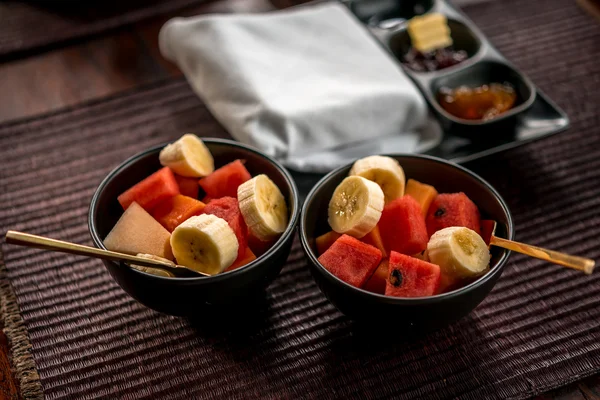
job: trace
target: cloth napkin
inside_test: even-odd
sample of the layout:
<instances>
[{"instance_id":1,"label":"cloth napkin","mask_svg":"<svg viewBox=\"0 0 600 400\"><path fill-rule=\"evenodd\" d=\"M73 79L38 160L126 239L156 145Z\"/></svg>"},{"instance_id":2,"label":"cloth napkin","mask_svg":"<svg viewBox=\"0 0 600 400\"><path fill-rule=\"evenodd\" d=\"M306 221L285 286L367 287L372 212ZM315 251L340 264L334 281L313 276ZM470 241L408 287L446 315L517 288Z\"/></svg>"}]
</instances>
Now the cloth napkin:
<instances>
[{"instance_id":1,"label":"cloth napkin","mask_svg":"<svg viewBox=\"0 0 600 400\"><path fill-rule=\"evenodd\" d=\"M281 161L290 168L306 172L325 172L363 156L379 153L413 152L417 149L427 122L427 107L419 91L391 57L350 12L344 5L333 2L261 14L214 15L172 19L163 26L158 37L162 55L178 65L195 91L215 116L234 138L244 143L252 145Z\"/></svg>"}]
</instances>

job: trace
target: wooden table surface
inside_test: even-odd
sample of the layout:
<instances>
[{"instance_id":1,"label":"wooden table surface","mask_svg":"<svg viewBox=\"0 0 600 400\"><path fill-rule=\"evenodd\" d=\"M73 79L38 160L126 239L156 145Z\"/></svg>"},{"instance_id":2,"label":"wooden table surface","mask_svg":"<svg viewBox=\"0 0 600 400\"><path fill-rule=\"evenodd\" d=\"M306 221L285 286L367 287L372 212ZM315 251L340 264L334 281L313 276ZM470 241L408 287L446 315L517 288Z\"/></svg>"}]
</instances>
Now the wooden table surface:
<instances>
[{"instance_id":1,"label":"wooden table surface","mask_svg":"<svg viewBox=\"0 0 600 400\"><path fill-rule=\"evenodd\" d=\"M0 123L50 112L170 78L181 76L179 69L161 57L158 48L157 37L160 28L173 14L145 21L115 30L108 33L63 44L53 49L16 59L0 59L0 84L3 94L0 98ZM274 5L280 8L290 5L290 0L219 0L178 12L177 15L191 15L216 12L252 12L272 9ZM541 399L585 400L600 399L600 376L594 376L537 397ZM6 336L0 331L0 399L19 399L18 386L11 369L9 347Z\"/></svg>"}]
</instances>

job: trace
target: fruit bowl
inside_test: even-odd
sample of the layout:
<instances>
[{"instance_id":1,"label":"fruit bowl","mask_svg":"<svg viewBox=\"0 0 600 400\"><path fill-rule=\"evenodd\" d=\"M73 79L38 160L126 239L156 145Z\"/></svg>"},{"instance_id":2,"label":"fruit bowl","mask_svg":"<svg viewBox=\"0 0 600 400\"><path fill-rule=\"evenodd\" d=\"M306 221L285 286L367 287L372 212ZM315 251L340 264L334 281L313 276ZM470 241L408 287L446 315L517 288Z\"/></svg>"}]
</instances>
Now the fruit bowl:
<instances>
[{"instance_id":1,"label":"fruit bowl","mask_svg":"<svg viewBox=\"0 0 600 400\"><path fill-rule=\"evenodd\" d=\"M265 174L279 187L288 205L289 221L287 228L271 248L264 254L242 268L209 277L194 277L178 278L157 276L110 261L104 261L105 266L118 284L131 296L148 307L168 314L194 316L216 307L236 306L258 294L278 275L290 252L296 226L300 212L297 189L291 176L278 162L254 149L233 141L218 139L202 139L214 157L215 167L219 167L239 159L245 160L245 166L252 175ZM103 241L123 213L123 209L117 199L120 194L138 182L160 169L159 154L165 144L160 144L140 153L128 159L110 173L101 183L92 198L88 217L89 229L95 246L106 250Z\"/></svg>"},{"instance_id":2,"label":"fruit bowl","mask_svg":"<svg viewBox=\"0 0 600 400\"><path fill-rule=\"evenodd\" d=\"M462 288L449 292L428 297L410 298L390 297L370 292L353 286L336 277L319 263L315 239L330 230L328 222L328 206L335 189L347 176L353 165L349 164L331 172L319 181L308 195L304 203L300 219L300 236L303 247L307 255L312 274L321 290L340 311L352 319L380 325L391 325L403 327L403 332L432 330L438 329L467 315L488 295L501 275L510 253L506 250L493 247L491 251L490 271ZM432 185L441 193L463 192L478 206L483 218L497 220L499 228L496 235L510 239L514 237L514 226L507 205L493 187L471 171L450 162L430 156L414 155L389 155L400 163L407 177Z\"/></svg>"}]
</instances>

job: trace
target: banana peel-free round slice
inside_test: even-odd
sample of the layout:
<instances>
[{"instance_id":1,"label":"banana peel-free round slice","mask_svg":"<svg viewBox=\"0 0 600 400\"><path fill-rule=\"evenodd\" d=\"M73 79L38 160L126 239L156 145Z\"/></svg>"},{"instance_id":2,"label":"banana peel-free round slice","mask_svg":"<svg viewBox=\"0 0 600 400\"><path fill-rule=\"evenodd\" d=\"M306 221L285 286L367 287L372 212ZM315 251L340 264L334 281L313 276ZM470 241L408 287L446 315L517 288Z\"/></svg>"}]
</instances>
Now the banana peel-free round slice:
<instances>
[{"instance_id":1,"label":"banana peel-free round slice","mask_svg":"<svg viewBox=\"0 0 600 400\"><path fill-rule=\"evenodd\" d=\"M198 178L210 175L214 170L214 160L211 153L201 139L195 135L191 134L185 134L175 142L164 147L159 154L159 159L161 164L168 167L177 174L186 177L191 177Z\"/></svg>"},{"instance_id":2,"label":"banana peel-free round slice","mask_svg":"<svg viewBox=\"0 0 600 400\"><path fill-rule=\"evenodd\" d=\"M335 190L330 201L328 211L328 221L332 229L336 232L349 235L358 238L362 238L376 226L380 219L384 205L384 195L379 185L365 178L358 176L349 176L340 183Z\"/></svg>"},{"instance_id":3,"label":"banana peel-free round slice","mask_svg":"<svg viewBox=\"0 0 600 400\"><path fill-rule=\"evenodd\" d=\"M178 226L172 233L170 240L173 253L178 263L189 268L211 275L220 273L232 264L237 257L239 244L234 232L226 221L214 215L204 214L191 217Z\"/></svg>"},{"instance_id":4,"label":"banana peel-free round slice","mask_svg":"<svg viewBox=\"0 0 600 400\"><path fill-rule=\"evenodd\" d=\"M404 195L406 181L404 172L398 161L390 157L376 155L363 158L356 161L353 165L349 173L350 177L354 175L363 177L378 184L382 189L385 199L386 204Z\"/></svg>"},{"instance_id":5,"label":"banana peel-free round slice","mask_svg":"<svg viewBox=\"0 0 600 400\"><path fill-rule=\"evenodd\" d=\"M261 174L245 182L238 187L237 195L239 206L245 222L253 235L262 241L269 241L275 238L286 230L288 223L288 211L285 199L278 187L268 176Z\"/></svg>"}]
</instances>

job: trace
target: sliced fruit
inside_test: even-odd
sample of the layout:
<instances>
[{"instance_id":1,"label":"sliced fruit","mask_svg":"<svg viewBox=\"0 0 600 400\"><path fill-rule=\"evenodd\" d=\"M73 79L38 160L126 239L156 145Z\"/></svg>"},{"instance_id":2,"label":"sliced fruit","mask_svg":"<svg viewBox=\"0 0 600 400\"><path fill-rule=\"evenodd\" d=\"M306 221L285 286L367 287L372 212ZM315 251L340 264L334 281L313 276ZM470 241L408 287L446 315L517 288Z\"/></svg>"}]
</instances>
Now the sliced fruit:
<instances>
[{"instance_id":1,"label":"sliced fruit","mask_svg":"<svg viewBox=\"0 0 600 400\"><path fill-rule=\"evenodd\" d=\"M259 239L250 232L248 232L248 246L257 257L259 257L266 253L276 242L278 238L270 239L272 240L263 241Z\"/></svg>"},{"instance_id":2,"label":"sliced fruit","mask_svg":"<svg viewBox=\"0 0 600 400\"><path fill-rule=\"evenodd\" d=\"M214 160L209 150L199 137L192 134L185 134L175 142L170 144L163 148L159 155L159 159L162 165L168 167L177 174L186 177L193 177L198 178L210 175L214 170Z\"/></svg>"},{"instance_id":3,"label":"sliced fruit","mask_svg":"<svg viewBox=\"0 0 600 400\"><path fill-rule=\"evenodd\" d=\"M219 199L213 200L207 204L203 211L203 213L214 215L225 220L227 222L234 232L238 241L238 258L243 257L246 251L247 245L247 238L248 228L240 211L237 199L230 197L224 197Z\"/></svg>"},{"instance_id":4,"label":"sliced fruit","mask_svg":"<svg viewBox=\"0 0 600 400\"><path fill-rule=\"evenodd\" d=\"M135 254L142 253L155 255L166 259L173 260L173 254L171 250L170 240L171 234L135 201L130 205L120 218L104 240L104 245L108 250L130 254Z\"/></svg>"},{"instance_id":5,"label":"sliced fruit","mask_svg":"<svg viewBox=\"0 0 600 400\"><path fill-rule=\"evenodd\" d=\"M362 287L371 276L380 263L382 256L380 250L370 245L364 243L355 238L348 235L342 235L327 251L317 259L327 270L340 279L356 287Z\"/></svg>"},{"instance_id":6,"label":"sliced fruit","mask_svg":"<svg viewBox=\"0 0 600 400\"><path fill-rule=\"evenodd\" d=\"M253 261L257 258L250 248L246 246L246 249L243 255L236 260L232 265L225 270L226 271L231 271L239 268L248 264Z\"/></svg>"},{"instance_id":7,"label":"sliced fruit","mask_svg":"<svg viewBox=\"0 0 600 400\"><path fill-rule=\"evenodd\" d=\"M208 176L199 180L199 184L210 198L230 197L237 197L238 187L243 183L249 181L252 177L240 160L236 160L216 170Z\"/></svg>"},{"instance_id":8,"label":"sliced fruit","mask_svg":"<svg viewBox=\"0 0 600 400\"><path fill-rule=\"evenodd\" d=\"M333 230L341 234L347 234L357 238L361 238L371 231L377 224L380 218L384 205L384 196L382 190L378 184L359 176L349 176L340 183L335 190L330 201L328 211L328 220L329 224Z\"/></svg>"},{"instance_id":9,"label":"sliced fruit","mask_svg":"<svg viewBox=\"0 0 600 400\"><path fill-rule=\"evenodd\" d=\"M427 247L428 237L424 218L421 213L421 209L418 203L411 196L406 196L397 199L385 206L379 224L379 228L388 252L394 251L408 255L412 255L421 252Z\"/></svg>"},{"instance_id":10,"label":"sliced fruit","mask_svg":"<svg viewBox=\"0 0 600 400\"><path fill-rule=\"evenodd\" d=\"M342 235L334 231L330 231L316 238L315 240L318 254L321 255Z\"/></svg>"},{"instance_id":11,"label":"sliced fruit","mask_svg":"<svg viewBox=\"0 0 600 400\"><path fill-rule=\"evenodd\" d=\"M429 262L430 261L429 258L427 251L428 250L423 250L422 252L411 255L415 258L425 261Z\"/></svg>"},{"instance_id":12,"label":"sliced fruit","mask_svg":"<svg viewBox=\"0 0 600 400\"><path fill-rule=\"evenodd\" d=\"M379 249L382 253L382 257L387 257L387 252L381 236L380 230L377 224L370 232L361 239L365 243L371 245Z\"/></svg>"},{"instance_id":13,"label":"sliced fruit","mask_svg":"<svg viewBox=\"0 0 600 400\"><path fill-rule=\"evenodd\" d=\"M184 177L179 175L175 175L175 178L178 184L179 188L180 194L196 199L198 198L199 187L198 180L195 178Z\"/></svg>"},{"instance_id":14,"label":"sliced fruit","mask_svg":"<svg viewBox=\"0 0 600 400\"><path fill-rule=\"evenodd\" d=\"M363 177L376 183L380 186L383 192L386 204L397 198L403 196L405 189L405 175L403 170L398 161L390 157L376 155L363 158L356 161L353 165L349 173L350 177L354 175Z\"/></svg>"},{"instance_id":15,"label":"sliced fruit","mask_svg":"<svg viewBox=\"0 0 600 400\"><path fill-rule=\"evenodd\" d=\"M388 275L389 259L385 258L381 262L373 274L365 284L364 289L372 292L380 294L384 294L385 292Z\"/></svg>"},{"instance_id":16,"label":"sliced fruit","mask_svg":"<svg viewBox=\"0 0 600 400\"><path fill-rule=\"evenodd\" d=\"M239 186L237 193L237 197L242 215L250 231L257 239L267 242L274 239L284 232L288 224L288 212L285 200L281 192L275 183L265 175L261 174L245 182Z\"/></svg>"},{"instance_id":17,"label":"sliced fruit","mask_svg":"<svg viewBox=\"0 0 600 400\"><path fill-rule=\"evenodd\" d=\"M391 252L389 266L388 277L385 291L385 295L397 297L422 297L436 295L440 281L440 266L395 252Z\"/></svg>"},{"instance_id":18,"label":"sliced fruit","mask_svg":"<svg viewBox=\"0 0 600 400\"><path fill-rule=\"evenodd\" d=\"M176 227L189 218L196 215L200 215L205 207L205 204L193 198L182 195L177 195L164 200L155 207L153 209L151 213L156 220L170 232L172 232Z\"/></svg>"},{"instance_id":19,"label":"sliced fruit","mask_svg":"<svg viewBox=\"0 0 600 400\"><path fill-rule=\"evenodd\" d=\"M488 248L481 236L471 229L463 227L447 227L436 232L432 236L427 246L427 251L430 261L440 266L442 273L443 280L442 284L443 288L451 286L458 280L480 276L487 271L490 260L490 256Z\"/></svg>"},{"instance_id":20,"label":"sliced fruit","mask_svg":"<svg viewBox=\"0 0 600 400\"><path fill-rule=\"evenodd\" d=\"M211 275L218 274L234 263L238 253L238 243L234 232L225 220L216 216L208 214L203 214L199 216L194 216L185 221L174 230L171 236L171 246L178 263L187 267Z\"/></svg>"},{"instance_id":21,"label":"sliced fruit","mask_svg":"<svg viewBox=\"0 0 600 400\"><path fill-rule=\"evenodd\" d=\"M205 195L201 201L206 204L208 204L210 201L215 200L213 198L207 195L206 196Z\"/></svg>"},{"instance_id":22,"label":"sliced fruit","mask_svg":"<svg viewBox=\"0 0 600 400\"><path fill-rule=\"evenodd\" d=\"M423 217L426 217L427 213L432 202L438 194L437 190L433 186L421 183L413 179L409 179L406 185L405 195L409 195L415 199L419 204L422 211Z\"/></svg>"},{"instance_id":23,"label":"sliced fruit","mask_svg":"<svg viewBox=\"0 0 600 400\"><path fill-rule=\"evenodd\" d=\"M481 236L484 241L488 247L490 246L490 242L493 235L495 235L495 232L497 224L496 221L492 220L481 220L480 226Z\"/></svg>"},{"instance_id":24,"label":"sliced fruit","mask_svg":"<svg viewBox=\"0 0 600 400\"><path fill-rule=\"evenodd\" d=\"M130 264L132 268L154 275L166 277L175 277L175 274L166 270L138 265ZM170 264L174 266L176 265L170 260L150 254L139 253L137 256L140 257L160 261Z\"/></svg>"},{"instance_id":25,"label":"sliced fruit","mask_svg":"<svg viewBox=\"0 0 600 400\"><path fill-rule=\"evenodd\" d=\"M118 200L125 211L133 202L138 203L141 207L148 211L165 199L179 194L179 187L172 172L169 168L165 167L156 172L133 186L118 197Z\"/></svg>"},{"instance_id":26,"label":"sliced fruit","mask_svg":"<svg viewBox=\"0 0 600 400\"><path fill-rule=\"evenodd\" d=\"M479 234L480 232L480 214L477 207L463 192L449 194L445 193L437 195L429 208L426 219L426 223L429 236L444 228L454 226L462 226L473 230Z\"/></svg>"}]
</instances>

